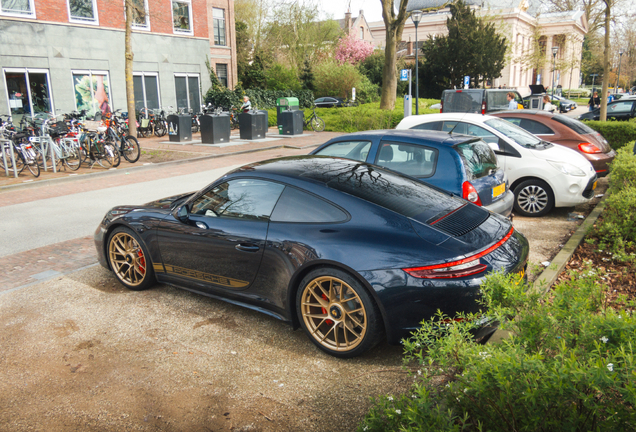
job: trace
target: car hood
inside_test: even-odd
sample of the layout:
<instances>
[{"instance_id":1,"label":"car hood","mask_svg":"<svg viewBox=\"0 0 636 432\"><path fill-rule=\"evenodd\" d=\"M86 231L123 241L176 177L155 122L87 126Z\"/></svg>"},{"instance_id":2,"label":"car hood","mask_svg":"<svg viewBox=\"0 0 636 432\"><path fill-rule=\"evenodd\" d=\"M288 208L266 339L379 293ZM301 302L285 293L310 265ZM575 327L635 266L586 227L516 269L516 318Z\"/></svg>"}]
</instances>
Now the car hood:
<instances>
[{"instance_id":1,"label":"car hood","mask_svg":"<svg viewBox=\"0 0 636 432\"><path fill-rule=\"evenodd\" d=\"M565 162L569 163L582 169L587 173L593 173L594 171L589 161L582 155L578 152L558 144L555 144L549 148L538 151L530 149L532 154L539 159L543 159L548 161Z\"/></svg>"},{"instance_id":2,"label":"car hood","mask_svg":"<svg viewBox=\"0 0 636 432\"><path fill-rule=\"evenodd\" d=\"M148 208L163 209L170 209L173 203L183 198L188 197L194 194L194 192L187 193L176 195L164 198L147 203L140 207Z\"/></svg>"}]
</instances>

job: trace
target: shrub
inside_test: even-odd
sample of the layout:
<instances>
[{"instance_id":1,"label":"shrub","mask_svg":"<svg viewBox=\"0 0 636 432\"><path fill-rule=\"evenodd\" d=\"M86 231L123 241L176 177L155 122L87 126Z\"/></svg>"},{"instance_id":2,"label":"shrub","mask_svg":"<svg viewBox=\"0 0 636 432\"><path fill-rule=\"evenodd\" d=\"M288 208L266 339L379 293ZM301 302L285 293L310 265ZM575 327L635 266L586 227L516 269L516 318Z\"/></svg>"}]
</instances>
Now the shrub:
<instances>
[{"instance_id":1,"label":"shrub","mask_svg":"<svg viewBox=\"0 0 636 432\"><path fill-rule=\"evenodd\" d=\"M349 63L339 64L332 60L321 63L315 67L314 72L316 92L319 96L329 96L347 98L351 96L351 89L354 87L358 88L362 80L362 76L355 66Z\"/></svg>"},{"instance_id":2,"label":"shrub","mask_svg":"<svg viewBox=\"0 0 636 432\"><path fill-rule=\"evenodd\" d=\"M269 90L288 90L297 91L301 89L301 84L295 70L287 67L278 63L276 63L265 71L265 76L267 88Z\"/></svg>"},{"instance_id":3,"label":"shrub","mask_svg":"<svg viewBox=\"0 0 636 432\"><path fill-rule=\"evenodd\" d=\"M313 92L309 90L301 90L297 91L287 90L274 90L252 89L244 90L238 86L234 90L224 89L215 90L211 88L206 95L205 103L212 103L216 106L228 108L231 104L237 107L241 105L243 95L248 95L253 106L259 109L268 109L276 107L277 99L283 97L295 97L299 99L300 108L307 108L312 106L315 98Z\"/></svg>"},{"instance_id":4,"label":"shrub","mask_svg":"<svg viewBox=\"0 0 636 432\"><path fill-rule=\"evenodd\" d=\"M472 340L470 331L477 316L464 316L465 321L456 321L441 315L422 323L422 328L404 343L407 360L417 363L416 381L409 395L378 397L359 430L364 431L406 430L411 431L456 431L465 430L488 431L634 431L636 427L634 372L635 360L633 340L636 329L636 317L629 312L613 310L604 306L605 293L600 274L588 268L571 275L571 280L556 285L549 302L543 299L515 276L488 275L482 285L484 307L488 309L488 315L501 321L502 327L516 335L497 344L479 345Z\"/></svg>"},{"instance_id":5,"label":"shrub","mask_svg":"<svg viewBox=\"0 0 636 432\"><path fill-rule=\"evenodd\" d=\"M361 80L359 86L356 90L356 99L362 104L380 101L380 86L372 83L366 76L362 75Z\"/></svg>"},{"instance_id":6,"label":"shrub","mask_svg":"<svg viewBox=\"0 0 636 432\"><path fill-rule=\"evenodd\" d=\"M606 138L612 148L616 150L636 140L636 122L614 121L586 121L585 124L598 132Z\"/></svg>"},{"instance_id":7,"label":"shrub","mask_svg":"<svg viewBox=\"0 0 636 432\"><path fill-rule=\"evenodd\" d=\"M636 243L636 186L633 185L622 188L619 192L610 194L606 201L606 207L601 218L597 224L594 233L599 238L599 242L609 246L613 252L619 255L623 255L626 249L632 249Z\"/></svg>"},{"instance_id":8,"label":"shrub","mask_svg":"<svg viewBox=\"0 0 636 432\"><path fill-rule=\"evenodd\" d=\"M612 162L610 166L611 177L610 182L610 192L615 193L619 192L626 187L636 187L636 158L632 152L632 145L635 143L630 143L630 145L619 150L615 158Z\"/></svg>"}]
</instances>

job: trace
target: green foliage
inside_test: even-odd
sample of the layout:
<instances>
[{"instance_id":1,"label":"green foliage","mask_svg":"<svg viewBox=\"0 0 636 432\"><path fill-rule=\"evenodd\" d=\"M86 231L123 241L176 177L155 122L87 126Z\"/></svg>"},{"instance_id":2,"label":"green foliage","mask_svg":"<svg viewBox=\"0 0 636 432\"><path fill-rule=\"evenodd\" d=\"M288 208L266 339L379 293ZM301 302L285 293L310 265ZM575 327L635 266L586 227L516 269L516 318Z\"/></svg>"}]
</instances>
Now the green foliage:
<instances>
[{"instance_id":1,"label":"green foliage","mask_svg":"<svg viewBox=\"0 0 636 432\"><path fill-rule=\"evenodd\" d=\"M237 73L239 81L243 81L244 76L249 67L250 47L250 42L248 28L247 24L237 19L235 23L236 45Z\"/></svg>"},{"instance_id":2,"label":"green foliage","mask_svg":"<svg viewBox=\"0 0 636 432\"><path fill-rule=\"evenodd\" d=\"M360 73L368 78L370 82L377 85L379 90L381 89L382 83L382 77L385 60L385 53L381 50L377 50L360 63L357 66ZM398 81L396 94L401 95L406 94L408 87L408 82ZM396 61L396 75L400 69L407 68L404 59L401 58ZM414 68L414 66L409 66L409 68Z\"/></svg>"},{"instance_id":3,"label":"green foliage","mask_svg":"<svg viewBox=\"0 0 636 432\"><path fill-rule=\"evenodd\" d=\"M356 90L356 99L362 104L379 101L380 99L380 88L377 84L373 84L367 77L363 75L361 80Z\"/></svg>"},{"instance_id":4,"label":"green foliage","mask_svg":"<svg viewBox=\"0 0 636 432\"><path fill-rule=\"evenodd\" d=\"M482 285L483 305L489 316L503 322L502 327L515 335L497 344L480 345L473 342L470 332L477 315L464 315L465 321L454 321L441 314L422 324L422 328L404 343L407 361L418 363L414 377L416 381L409 395L379 397L358 431L459 431L464 430L487 431L636 431L636 401L634 339L636 331L636 318L632 313L611 309L604 305L605 294L600 273L587 268L570 275L572 279L556 286L548 302L515 276L489 274Z\"/></svg>"},{"instance_id":5,"label":"green foliage","mask_svg":"<svg viewBox=\"0 0 636 432\"><path fill-rule=\"evenodd\" d=\"M302 90L308 90L315 91L315 85L314 80L315 80L313 72L312 66L308 59L305 59L304 61L302 70L299 78L302 83Z\"/></svg>"},{"instance_id":6,"label":"green foliage","mask_svg":"<svg viewBox=\"0 0 636 432\"><path fill-rule=\"evenodd\" d=\"M316 92L317 96L331 96L345 98L351 98L351 89L354 87L358 88L362 80L362 76L355 66L348 63L339 64L333 60L328 60L321 63L314 68Z\"/></svg>"},{"instance_id":7,"label":"green foliage","mask_svg":"<svg viewBox=\"0 0 636 432\"><path fill-rule=\"evenodd\" d=\"M265 72L266 85L268 90L290 90L297 91L301 89L301 84L297 76L296 71L279 63L275 63L269 68Z\"/></svg>"},{"instance_id":8,"label":"green foliage","mask_svg":"<svg viewBox=\"0 0 636 432\"><path fill-rule=\"evenodd\" d=\"M630 121L629 122L623 121L586 121L585 124L600 133L609 143L613 149L618 150L636 139L636 122Z\"/></svg>"},{"instance_id":9,"label":"green foliage","mask_svg":"<svg viewBox=\"0 0 636 432\"><path fill-rule=\"evenodd\" d=\"M243 69L242 75L239 75L239 80L242 84L244 88L265 88L266 84L266 78L265 74L264 61L260 55L255 55L253 60L251 64L246 65Z\"/></svg>"},{"instance_id":10,"label":"green foliage","mask_svg":"<svg viewBox=\"0 0 636 432\"><path fill-rule=\"evenodd\" d=\"M636 187L636 158L633 154L632 148L634 143L633 142L628 146L624 147L618 151L616 156L610 166L610 171L611 175L610 182L610 187L609 191L613 194L617 193L629 187Z\"/></svg>"}]
</instances>

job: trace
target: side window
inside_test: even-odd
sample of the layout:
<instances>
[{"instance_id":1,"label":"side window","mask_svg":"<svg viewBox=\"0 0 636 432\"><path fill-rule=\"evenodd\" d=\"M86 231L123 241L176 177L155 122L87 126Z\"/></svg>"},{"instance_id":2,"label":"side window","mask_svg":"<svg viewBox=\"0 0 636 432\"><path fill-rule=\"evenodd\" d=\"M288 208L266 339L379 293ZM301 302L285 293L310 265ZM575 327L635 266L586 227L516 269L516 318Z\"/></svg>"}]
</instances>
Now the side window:
<instances>
[{"instance_id":1,"label":"side window","mask_svg":"<svg viewBox=\"0 0 636 432\"><path fill-rule=\"evenodd\" d=\"M631 111L632 107L632 102L628 101L624 101L626 102L619 102L608 106L608 112L617 113L626 113Z\"/></svg>"},{"instance_id":2,"label":"side window","mask_svg":"<svg viewBox=\"0 0 636 432\"><path fill-rule=\"evenodd\" d=\"M326 223L341 222L348 219L348 215L342 210L322 199L292 187L287 186L283 192L271 216L271 222L278 222L317 223Z\"/></svg>"},{"instance_id":3,"label":"side window","mask_svg":"<svg viewBox=\"0 0 636 432\"><path fill-rule=\"evenodd\" d=\"M319 98L315 100L315 103L320 103L325 101L325 98Z\"/></svg>"},{"instance_id":4,"label":"side window","mask_svg":"<svg viewBox=\"0 0 636 432\"><path fill-rule=\"evenodd\" d=\"M539 122L532 120L526 119L522 119L521 122L520 127L533 134L538 135L554 135L554 131L548 127Z\"/></svg>"},{"instance_id":5,"label":"side window","mask_svg":"<svg viewBox=\"0 0 636 432\"><path fill-rule=\"evenodd\" d=\"M366 161L371 145L371 141L344 141L340 142L336 142L324 148L315 154L319 155L339 157L361 161Z\"/></svg>"},{"instance_id":6,"label":"side window","mask_svg":"<svg viewBox=\"0 0 636 432\"><path fill-rule=\"evenodd\" d=\"M479 126L468 124L467 123L466 128L467 135L475 136L482 138L485 142L490 143L498 143L499 140L498 137L493 134L485 129Z\"/></svg>"},{"instance_id":7,"label":"side window","mask_svg":"<svg viewBox=\"0 0 636 432\"><path fill-rule=\"evenodd\" d=\"M381 143L381 149L376 164L414 177L429 177L433 175L435 171L438 150L418 145L398 143L385 143Z\"/></svg>"},{"instance_id":8,"label":"side window","mask_svg":"<svg viewBox=\"0 0 636 432\"><path fill-rule=\"evenodd\" d=\"M420 124L412 127L411 129L423 130L427 130L440 131L442 126L442 122L440 121L436 121L438 122L432 122Z\"/></svg>"},{"instance_id":9,"label":"side window","mask_svg":"<svg viewBox=\"0 0 636 432\"><path fill-rule=\"evenodd\" d=\"M272 211L284 188L281 184L255 179L238 179L223 183L206 192L193 203L191 211L192 214L215 217L239 218L249 220L269 220Z\"/></svg>"},{"instance_id":10,"label":"side window","mask_svg":"<svg viewBox=\"0 0 636 432\"><path fill-rule=\"evenodd\" d=\"M444 132L450 133L451 131L456 134L467 134L467 124L462 122L452 121L444 121L443 125L441 130Z\"/></svg>"},{"instance_id":11,"label":"side window","mask_svg":"<svg viewBox=\"0 0 636 432\"><path fill-rule=\"evenodd\" d=\"M517 126L522 127L521 124L521 119L519 118L506 117L502 117L502 119L511 123Z\"/></svg>"}]
</instances>

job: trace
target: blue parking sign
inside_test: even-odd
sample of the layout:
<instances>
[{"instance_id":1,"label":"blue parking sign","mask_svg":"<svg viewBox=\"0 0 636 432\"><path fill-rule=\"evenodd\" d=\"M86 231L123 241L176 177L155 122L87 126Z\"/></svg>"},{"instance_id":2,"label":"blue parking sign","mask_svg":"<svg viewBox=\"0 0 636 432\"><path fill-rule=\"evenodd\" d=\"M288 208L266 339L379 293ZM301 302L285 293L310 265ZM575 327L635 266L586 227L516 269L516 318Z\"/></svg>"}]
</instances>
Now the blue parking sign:
<instances>
[{"instance_id":1,"label":"blue parking sign","mask_svg":"<svg viewBox=\"0 0 636 432\"><path fill-rule=\"evenodd\" d=\"M408 74L409 70L407 69L404 69L400 70L400 80L403 81L408 81Z\"/></svg>"},{"instance_id":2,"label":"blue parking sign","mask_svg":"<svg viewBox=\"0 0 636 432\"><path fill-rule=\"evenodd\" d=\"M470 84L470 76L464 76L464 86L469 86Z\"/></svg>"}]
</instances>

